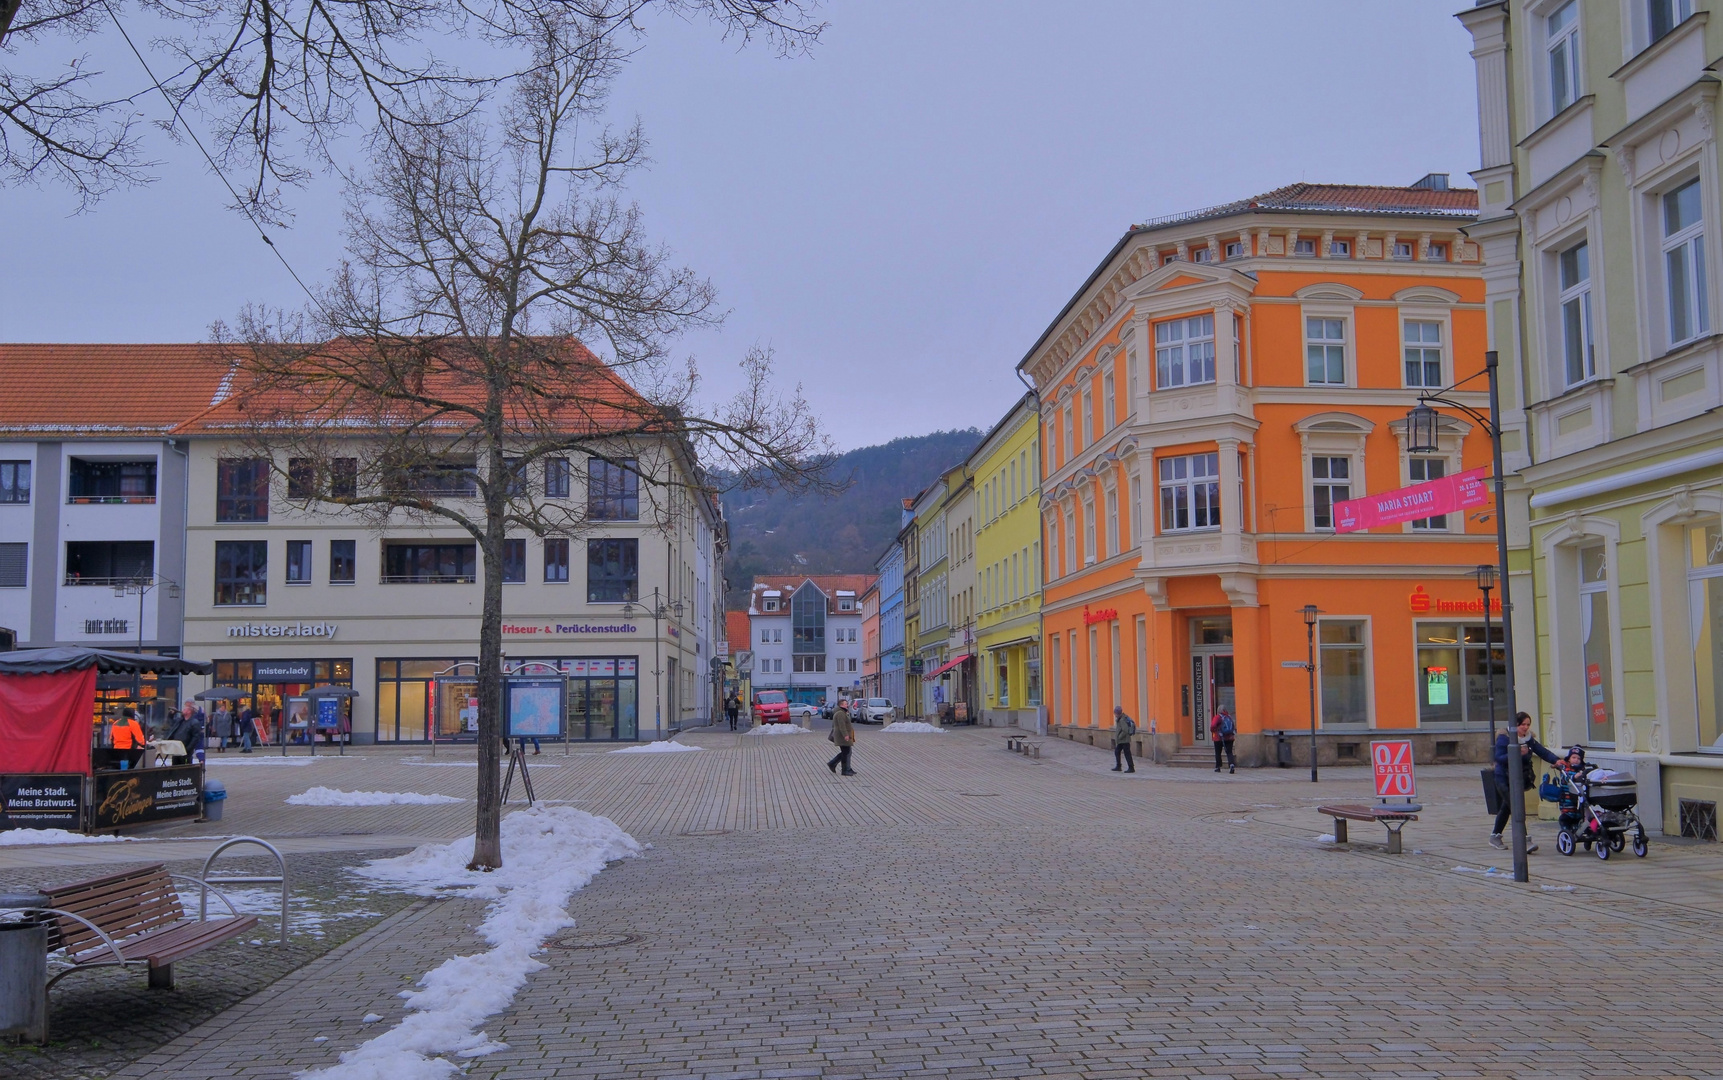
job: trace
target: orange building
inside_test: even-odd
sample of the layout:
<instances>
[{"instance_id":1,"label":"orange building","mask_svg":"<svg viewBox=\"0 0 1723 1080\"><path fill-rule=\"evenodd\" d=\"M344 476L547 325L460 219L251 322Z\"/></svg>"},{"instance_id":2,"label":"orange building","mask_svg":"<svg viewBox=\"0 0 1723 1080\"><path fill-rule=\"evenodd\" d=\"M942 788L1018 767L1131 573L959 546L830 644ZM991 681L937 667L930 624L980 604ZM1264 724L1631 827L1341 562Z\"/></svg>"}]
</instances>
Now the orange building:
<instances>
[{"instance_id":1,"label":"orange building","mask_svg":"<svg viewBox=\"0 0 1723 1080\"><path fill-rule=\"evenodd\" d=\"M1221 702L1235 707L1240 764L1272 763L1283 750L1306 763L1311 709L1306 669L1307 627L1301 609L1314 603L1319 760L1363 762L1372 731L1413 731L1420 760L1486 756L1488 670L1501 688L1501 648L1486 641L1474 566L1495 560L1493 519L1477 510L1341 535L1333 530L1332 504L1490 464L1490 441L1481 426L1448 419L1439 455L1407 455L1404 416L1421 395L1480 374L1487 342L1479 248L1458 231L1475 218L1478 197L1436 173L1407 188L1296 184L1250 199L1132 227L1018 365L1038 388L1043 435L1044 645L1049 733L1105 744L1115 703L1138 719L1144 753L1163 759L1206 760L1209 718ZM1487 412L1486 383L1481 376L1448 396Z\"/></svg>"}]
</instances>

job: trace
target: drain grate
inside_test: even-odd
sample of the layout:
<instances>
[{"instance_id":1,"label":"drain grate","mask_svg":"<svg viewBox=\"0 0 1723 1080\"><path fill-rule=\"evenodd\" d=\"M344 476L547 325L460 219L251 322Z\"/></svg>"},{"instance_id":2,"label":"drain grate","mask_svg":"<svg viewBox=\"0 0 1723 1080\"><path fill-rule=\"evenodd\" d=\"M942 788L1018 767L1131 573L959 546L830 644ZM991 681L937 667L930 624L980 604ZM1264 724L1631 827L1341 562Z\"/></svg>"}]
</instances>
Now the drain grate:
<instances>
[{"instance_id":1,"label":"drain grate","mask_svg":"<svg viewBox=\"0 0 1723 1080\"><path fill-rule=\"evenodd\" d=\"M613 948L635 943L643 939L643 935L630 933L590 931L571 934L554 940L549 943L550 948L569 950L596 949Z\"/></svg>"}]
</instances>

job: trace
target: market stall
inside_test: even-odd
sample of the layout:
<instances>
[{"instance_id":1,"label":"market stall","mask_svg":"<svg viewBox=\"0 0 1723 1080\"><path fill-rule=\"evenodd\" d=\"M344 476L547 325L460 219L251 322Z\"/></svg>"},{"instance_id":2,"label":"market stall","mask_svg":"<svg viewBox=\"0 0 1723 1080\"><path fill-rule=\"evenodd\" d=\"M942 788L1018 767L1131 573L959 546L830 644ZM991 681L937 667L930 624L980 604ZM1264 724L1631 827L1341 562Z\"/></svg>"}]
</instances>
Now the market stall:
<instances>
[{"instance_id":1,"label":"market stall","mask_svg":"<svg viewBox=\"0 0 1723 1080\"><path fill-rule=\"evenodd\" d=\"M191 759L188 748L159 739L121 748L99 746L99 730L92 723L99 676L209 674L213 665L169 657L67 647L0 653L0 830L19 828L60 828L75 831L105 831L200 815L203 765Z\"/></svg>"}]
</instances>

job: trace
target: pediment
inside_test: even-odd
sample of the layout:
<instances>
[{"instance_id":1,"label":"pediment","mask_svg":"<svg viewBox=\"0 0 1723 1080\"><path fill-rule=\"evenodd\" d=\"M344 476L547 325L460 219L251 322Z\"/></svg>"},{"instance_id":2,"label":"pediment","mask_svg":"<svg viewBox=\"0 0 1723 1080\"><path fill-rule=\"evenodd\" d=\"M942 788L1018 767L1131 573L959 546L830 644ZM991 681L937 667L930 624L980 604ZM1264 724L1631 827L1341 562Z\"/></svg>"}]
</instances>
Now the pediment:
<instances>
[{"instance_id":1,"label":"pediment","mask_svg":"<svg viewBox=\"0 0 1723 1080\"><path fill-rule=\"evenodd\" d=\"M1401 290L1393 294L1393 300L1402 303L1424 303L1448 305L1456 304L1461 301L1460 295L1451 291L1430 285L1418 285Z\"/></svg>"},{"instance_id":2,"label":"pediment","mask_svg":"<svg viewBox=\"0 0 1723 1080\"><path fill-rule=\"evenodd\" d=\"M1350 302L1355 302L1364 299L1364 292L1354 287L1339 282L1325 281L1312 284L1295 291L1293 296L1302 300L1324 300Z\"/></svg>"},{"instance_id":3,"label":"pediment","mask_svg":"<svg viewBox=\"0 0 1723 1080\"><path fill-rule=\"evenodd\" d=\"M1178 261L1154 269L1135 282L1127 291L1127 298L1138 300L1159 293L1219 285L1232 287L1245 295L1252 293L1255 287L1254 279L1224 264L1194 263Z\"/></svg>"},{"instance_id":4,"label":"pediment","mask_svg":"<svg viewBox=\"0 0 1723 1080\"><path fill-rule=\"evenodd\" d=\"M1179 275L1154 287L1158 290L1177 288L1191 285L1206 284L1203 279L1187 274Z\"/></svg>"},{"instance_id":5,"label":"pediment","mask_svg":"<svg viewBox=\"0 0 1723 1080\"><path fill-rule=\"evenodd\" d=\"M1330 411L1310 415L1293 424L1295 430L1301 433L1351 434L1360 435L1368 434L1374 430L1375 423L1367 418L1343 411Z\"/></svg>"}]
</instances>

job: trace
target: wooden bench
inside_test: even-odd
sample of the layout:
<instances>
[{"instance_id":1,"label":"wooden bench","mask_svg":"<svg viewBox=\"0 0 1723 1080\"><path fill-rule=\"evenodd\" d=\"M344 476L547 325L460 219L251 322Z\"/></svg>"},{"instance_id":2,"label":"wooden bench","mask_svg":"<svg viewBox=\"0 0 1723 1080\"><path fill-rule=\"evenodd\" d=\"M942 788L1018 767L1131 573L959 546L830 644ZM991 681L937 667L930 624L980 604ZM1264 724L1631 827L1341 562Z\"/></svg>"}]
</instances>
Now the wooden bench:
<instances>
[{"instance_id":1,"label":"wooden bench","mask_svg":"<svg viewBox=\"0 0 1723 1080\"><path fill-rule=\"evenodd\" d=\"M1418 820L1418 815L1408 810L1397 810L1362 804L1342 804L1318 807L1318 813L1333 818L1335 843L1348 843L1347 821L1369 821L1383 824L1387 831L1387 852L1391 854L1402 854L1401 830L1406 822Z\"/></svg>"},{"instance_id":2,"label":"wooden bench","mask_svg":"<svg viewBox=\"0 0 1723 1080\"><path fill-rule=\"evenodd\" d=\"M54 920L49 936L49 950L62 949L71 966L50 979L45 990L72 971L101 966L147 966L150 989L173 989L173 963L249 931L259 923L255 915L240 915L226 898L217 893L232 914L224 918L187 918L173 883L177 880L207 888L199 879L170 874L159 864L42 891L49 899Z\"/></svg>"}]
</instances>

